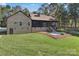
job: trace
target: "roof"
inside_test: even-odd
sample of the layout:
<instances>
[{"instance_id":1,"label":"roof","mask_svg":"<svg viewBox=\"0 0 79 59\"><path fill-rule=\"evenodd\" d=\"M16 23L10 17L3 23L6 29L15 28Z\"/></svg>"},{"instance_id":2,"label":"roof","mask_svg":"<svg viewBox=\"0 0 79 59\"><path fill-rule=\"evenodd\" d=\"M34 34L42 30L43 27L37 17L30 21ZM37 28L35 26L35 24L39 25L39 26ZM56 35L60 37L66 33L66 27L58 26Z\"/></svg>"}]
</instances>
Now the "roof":
<instances>
[{"instance_id":1,"label":"roof","mask_svg":"<svg viewBox=\"0 0 79 59\"><path fill-rule=\"evenodd\" d=\"M34 16L38 14L30 14L32 20L36 20L47 21L56 21L56 19L54 17L41 14L39 15L41 16Z\"/></svg>"},{"instance_id":2,"label":"roof","mask_svg":"<svg viewBox=\"0 0 79 59\"><path fill-rule=\"evenodd\" d=\"M20 12L24 14L25 16L30 17L28 16L23 12L22 11L18 11L13 14L7 17L8 18L14 15L15 15Z\"/></svg>"},{"instance_id":3,"label":"roof","mask_svg":"<svg viewBox=\"0 0 79 59\"><path fill-rule=\"evenodd\" d=\"M27 16L24 12L20 11L17 12L7 17L8 18L18 13L19 12L23 13L24 15L28 17L32 20L36 20L43 21L57 21L54 17L42 14L39 15L41 16L34 16L38 14L31 14Z\"/></svg>"}]
</instances>

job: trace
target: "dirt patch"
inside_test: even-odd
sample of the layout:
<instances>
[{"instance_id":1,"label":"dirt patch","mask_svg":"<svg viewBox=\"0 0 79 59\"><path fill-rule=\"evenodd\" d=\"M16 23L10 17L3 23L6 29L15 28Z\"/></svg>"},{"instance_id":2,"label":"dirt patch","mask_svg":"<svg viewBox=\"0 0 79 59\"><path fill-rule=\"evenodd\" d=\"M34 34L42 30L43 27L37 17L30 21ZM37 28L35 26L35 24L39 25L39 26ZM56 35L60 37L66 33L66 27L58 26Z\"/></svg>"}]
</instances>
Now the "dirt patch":
<instances>
[{"instance_id":1,"label":"dirt patch","mask_svg":"<svg viewBox=\"0 0 79 59\"><path fill-rule=\"evenodd\" d=\"M63 38L71 36L70 35L70 34L63 33L65 34L63 35L51 35L50 33L46 32L38 32L40 33L48 36L56 39L60 39Z\"/></svg>"}]
</instances>

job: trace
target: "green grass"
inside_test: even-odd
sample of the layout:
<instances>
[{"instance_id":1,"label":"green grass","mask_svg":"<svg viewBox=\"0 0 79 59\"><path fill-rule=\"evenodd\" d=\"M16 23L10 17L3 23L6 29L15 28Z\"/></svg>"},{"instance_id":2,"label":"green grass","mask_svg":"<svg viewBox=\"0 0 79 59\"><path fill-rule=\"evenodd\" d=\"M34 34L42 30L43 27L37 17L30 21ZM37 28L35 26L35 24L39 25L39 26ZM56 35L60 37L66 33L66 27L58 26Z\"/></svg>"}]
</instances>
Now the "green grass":
<instances>
[{"instance_id":1,"label":"green grass","mask_svg":"<svg viewBox=\"0 0 79 59\"><path fill-rule=\"evenodd\" d=\"M31 33L27 34L21 34L7 35L2 35L2 37L0 37L0 55L7 55L5 56L9 55L13 55L18 56L16 55L21 56L21 55L24 56L29 56L27 55L32 56L36 56L34 55L38 56L37 55L39 56L44 55L48 56L59 55L79 55L79 37L73 36L62 39L58 39L58 40L52 38L42 34L36 33Z\"/></svg>"}]
</instances>

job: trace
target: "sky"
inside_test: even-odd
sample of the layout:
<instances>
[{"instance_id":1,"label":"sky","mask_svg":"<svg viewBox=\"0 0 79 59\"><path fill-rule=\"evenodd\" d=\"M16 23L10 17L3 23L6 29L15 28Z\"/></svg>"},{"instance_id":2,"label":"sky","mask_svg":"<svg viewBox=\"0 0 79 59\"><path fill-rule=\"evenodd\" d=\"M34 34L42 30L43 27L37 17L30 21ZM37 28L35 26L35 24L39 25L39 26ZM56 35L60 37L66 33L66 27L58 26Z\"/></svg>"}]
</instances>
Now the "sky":
<instances>
[{"instance_id":1,"label":"sky","mask_svg":"<svg viewBox=\"0 0 79 59\"><path fill-rule=\"evenodd\" d=\"M31 12L35 11L39 8L40 8L43 3L0 3L0 5L7 5L7 4L13 7L15 7L17 5L21 6L22 8L26 8Z\"/></svg>"}]
</instances>

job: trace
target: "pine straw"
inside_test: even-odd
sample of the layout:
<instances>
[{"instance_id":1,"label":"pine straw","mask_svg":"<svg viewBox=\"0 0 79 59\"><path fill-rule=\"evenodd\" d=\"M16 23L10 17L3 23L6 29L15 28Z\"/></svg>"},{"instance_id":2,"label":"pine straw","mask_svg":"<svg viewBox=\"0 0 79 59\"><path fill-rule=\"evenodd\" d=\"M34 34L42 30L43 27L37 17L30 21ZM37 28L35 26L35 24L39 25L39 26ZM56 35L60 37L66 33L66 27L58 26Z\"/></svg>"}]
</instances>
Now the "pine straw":
<instances>
[{"instance_id":1,"label":"pine straw","mask_svg":"<svg viewBox=\"0 0 79 59\"><path fill-rule=\"evenodd\" d=\"M64 33L64 35L52 35L48 33L50 32L38 32L40 33L48 36L52 38L59 39L65 38L70 36L70 34Z\"/></svg>"}]
</instances>

